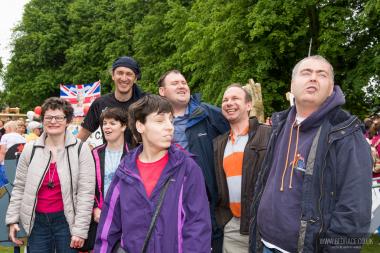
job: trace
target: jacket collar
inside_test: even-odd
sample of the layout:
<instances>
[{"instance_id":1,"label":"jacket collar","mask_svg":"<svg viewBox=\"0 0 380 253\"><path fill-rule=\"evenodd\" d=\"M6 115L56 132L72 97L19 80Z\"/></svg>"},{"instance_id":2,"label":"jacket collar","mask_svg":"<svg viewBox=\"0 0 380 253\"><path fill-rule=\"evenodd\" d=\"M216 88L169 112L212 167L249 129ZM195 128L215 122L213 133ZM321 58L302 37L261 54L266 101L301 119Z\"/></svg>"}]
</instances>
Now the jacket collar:
<instances>
[{"instance_id":1,"label":"jacket collar","mask_svg":"<svg viewBox=\"0 0 380 253\"><path fill-rule=\"evenodd\" d=\"M188 152L179 148L174 144L173 144L168 148L169 158L168 165L165 166L169 168L163 170L164 176L165 178L168 174L172 174L183 162L186 156L193 156ZM138 147L126 154L125 158L123 160L123 170L122 168L123 174L125 174L130 175L135 177L139 177L139 172L138 174L136 162L139 155L142 151L143 149L143 145L139 145Z\"/></svg>"},{"instance_id":2,"label":"jacket collar","mask_svg":"<svg viewBox=\"0 0 380 253\"><path fill-rule=\"evenodd\" d=\"M248 137L249 135L248 141L249 142L251 147L255 147L258 149L263 148L260 146L259 148L260 140L261 142L260 138L254 138L258 128L260 124L256 117L254 116L249 118L249 124ZM227 132L215 138L219 141L221 142L219 143L218 142L218 146L220 144L220 146L224 151L225 146L226 146L230 132Z\"/></svg>"},{"instance_id":3,"label":"jacket collar","mask_svg":"<svg viewBox=\"0 0 380 253\"><path fill-rule=\"evenodd\" d=\"M248 135L249 133L249 138L252 138L257 130L257 129L259 125L260 124L255 116L251 117L250 116L249 123L249 128Z\"/></svg>"},{"instance_id":4,"label":"jacket collar","mask_svg":"<svg viewBox=\"0 0 380 253\"><path fill-rule=\"evenodd\" d=\"M68 129L66 129L65 134L65 146L66 148L73 145L77 144L78 140L74 136ZM35 146L41 147L45 147L45 141L47 137L47 136L46 132L43 132L41 136L35 141Z\"/></svg>"},{"instance_id":5,"label":"jacket collar","mask_svg":"<svg viewBox=\"0 0 380 253\"><path fill-rule=\"evenodd\" d=\"M339 139L357 130L361 130L362 124L359 119L355 116L351 115L347 112L343 110L338 106L325 115L325 119L322 123L322 125L328 126L328 133L333 140ZM273 129L278 129L282 127L286 120L288 115L293 107L291 107L286 110L277 113L273 113L272 122Z\"/></svg>"},{"instance_id":6,"label":"jacket collar","mask_svg":"<svg viewBox=\"0 0 380 253\"><path fill-rule=\"evenodd\" d=\"M272 126L275 130L276 129L283 124L287 117L289 113L292 108L293 107L289 107L287 110L279 112L275 112L272 117Z\"/></svg>"},{"instance_id":7,"label":"jacket collar","mask_svg":"<svg viewBox=\"0 0 380 253\"><path fill-rule=\"evenodd\" d=\"M201 105L201 97L198 93L191 96L190 99L188 106L189 115L189 119L187 123L187 128L189 128L194 125L206 118L208 115L207 113Z\"/></svg>"},{"instance_id":8,"label":"jacket collar","mask_svg":"<svg viewBox=\"0 0 380 253\"><path fill-rule=\"evenodd\" d=\"M363 127L364 128L363 124L356 116L352 115L345 111L340 108L336 108L330 115L326 123L330 125L330 131L328 132L329 136L329 141L333 141L344 137L356 131L361 131Z\"/></svg>"}]
</instances>

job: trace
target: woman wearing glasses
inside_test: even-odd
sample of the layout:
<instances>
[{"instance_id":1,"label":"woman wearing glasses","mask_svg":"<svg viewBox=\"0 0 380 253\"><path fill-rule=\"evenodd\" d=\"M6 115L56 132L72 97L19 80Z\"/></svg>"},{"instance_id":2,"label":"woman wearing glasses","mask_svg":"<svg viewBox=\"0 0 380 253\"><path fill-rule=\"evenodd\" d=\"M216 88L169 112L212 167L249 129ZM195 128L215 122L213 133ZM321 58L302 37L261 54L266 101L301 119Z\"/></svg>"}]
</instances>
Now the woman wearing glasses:
<instances>
[{"instance_id":1,"label":"woman wearing glasses","mask_svg":"<svg viewBox=\"0 0 380 253\"><path fill-rule=\"evenodd\" d=\"M22 153L18 164L11 198L6 217L6 223L9 227L9 237L16 245L22 245L23 241L17 239L16 232L20 230L19 223L24 228L28 236L28 252L32 253L37 252L75 252L82 246L87 235L92 213L95 184L95 174L94 163L90 149L86 144L82 145L70 132L66 130L73 117L73 109L67 101L57 98L48 98L42 106L41 117L43 121L44 132L38 139L27 144Z\"/></svg>"}]
</instances>

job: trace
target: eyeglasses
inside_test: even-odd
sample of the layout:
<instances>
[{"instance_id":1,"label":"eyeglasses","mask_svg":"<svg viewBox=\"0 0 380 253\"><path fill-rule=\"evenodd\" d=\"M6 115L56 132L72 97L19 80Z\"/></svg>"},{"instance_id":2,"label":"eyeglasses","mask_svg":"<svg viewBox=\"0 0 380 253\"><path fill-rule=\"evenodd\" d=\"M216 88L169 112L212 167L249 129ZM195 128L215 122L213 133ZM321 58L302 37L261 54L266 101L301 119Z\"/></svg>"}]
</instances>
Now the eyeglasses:
<instances>
[{"instance_id":1,"label":"eyeglasses","mask_svg":"<svg viewBox=\"0 0 380 253\"><path fill-rule=\"evenodd\" d=\"M60 115L58 116L46 116L44 117L44 121L48 122L52 122L53 120L54 118L55 120L55 121L59 123L65 121L63 120L67 117L65 116Z\"/></svg>"}]
</instances>

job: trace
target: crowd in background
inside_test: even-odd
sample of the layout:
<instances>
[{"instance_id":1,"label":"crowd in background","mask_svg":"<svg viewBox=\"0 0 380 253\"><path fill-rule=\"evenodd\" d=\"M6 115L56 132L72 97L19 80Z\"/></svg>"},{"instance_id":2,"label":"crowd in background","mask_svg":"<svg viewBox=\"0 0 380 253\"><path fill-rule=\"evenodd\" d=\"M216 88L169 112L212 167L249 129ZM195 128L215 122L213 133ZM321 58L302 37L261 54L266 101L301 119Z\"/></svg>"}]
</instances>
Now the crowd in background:
<instances>
[{"instance_id":1,"label":"crowd in background","mask_svg":"<svg viewBox=\"0 0 380 253\"><path fill-rule=\"evenodd\" d=\"M24 118L20 118L17 120L10 120L5 122L2 120L0 120L0 162L3 162L6 152L10 148L15 144L26 143L37 139L42 134L43 130L42 124L37 121L24 120Z\"/></svg>"}]
</instances>

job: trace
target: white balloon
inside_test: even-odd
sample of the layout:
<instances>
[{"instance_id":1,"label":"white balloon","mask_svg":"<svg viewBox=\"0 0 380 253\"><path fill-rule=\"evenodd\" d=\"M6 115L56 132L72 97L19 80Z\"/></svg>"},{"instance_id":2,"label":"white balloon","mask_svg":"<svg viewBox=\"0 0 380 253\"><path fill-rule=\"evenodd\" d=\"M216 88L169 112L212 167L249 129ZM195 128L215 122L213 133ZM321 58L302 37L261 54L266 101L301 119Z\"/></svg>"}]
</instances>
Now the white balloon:
<instances>
[{"instance_id":1,"label":"white balloon","mask_svg":"<svg viewBox=\"0 0 380 253\"><path fill-rule=\"evenodd\" d=\"M32 111L28 111L26 115L27 115L27 117L31 122L33 120L35 113Z\"/></svg>"}]
</instances>

